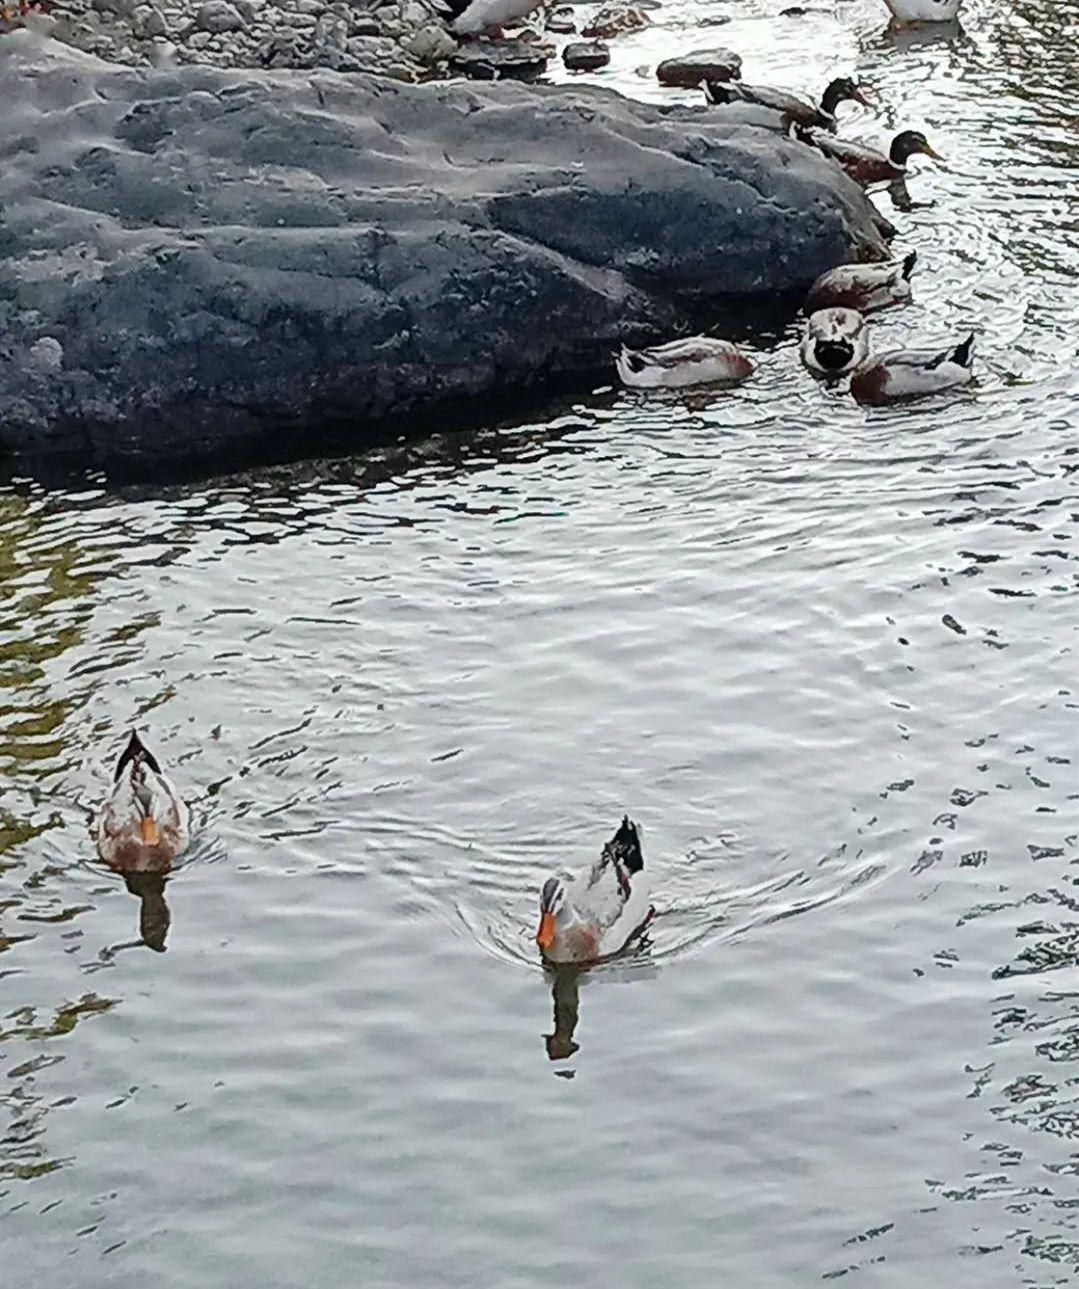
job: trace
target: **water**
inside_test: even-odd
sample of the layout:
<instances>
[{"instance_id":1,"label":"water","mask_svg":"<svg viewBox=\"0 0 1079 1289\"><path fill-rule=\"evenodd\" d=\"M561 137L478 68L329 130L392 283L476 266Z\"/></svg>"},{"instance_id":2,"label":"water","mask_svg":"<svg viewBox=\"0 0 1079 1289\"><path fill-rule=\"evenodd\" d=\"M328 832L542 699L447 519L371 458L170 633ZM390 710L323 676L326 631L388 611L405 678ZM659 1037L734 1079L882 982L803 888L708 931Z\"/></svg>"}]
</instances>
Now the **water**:
<instances>
[{"instance_id":1,"label":"water","mask_svg":"<svg viewBox=\"0 0 1079 1289\"><path fill-rule=\"evenodd\" d=\"M805 379L795 360L795 328L759 339L761 374L738 392L662 400L600 392L544 416L371 455L171 488L51 490L17 480L0 495L4 711L1 855L5 1289L116 1286L654 1286L945 1286L1073 1285L1079 1258L1079 800L1075 294L1074 5L972 3L962 40L896 48L869 0L796 21L764 18L779 6L730 3L731 26L696 34L692 24L719 7L671 2L648 33L626 42L606 79L644 93L632 68L669 49L721 39L744 52L746 78L814 88L836 70L857 69L884 106L882 122L851 116L868 137L917 124L951 160L911 184L932 206L899 218L921 260L914 307L880 320L887 337L978 332L978 389L912 408L867 413ZM545 979L532 954L536 888L550 869L589 862L625 809L640 820L660 907L650 951L580 979ZM126 727L137 719L194 801L197 840L166 886L132 892L96 863L86 826Z\"/></svg>"}]
</instances>

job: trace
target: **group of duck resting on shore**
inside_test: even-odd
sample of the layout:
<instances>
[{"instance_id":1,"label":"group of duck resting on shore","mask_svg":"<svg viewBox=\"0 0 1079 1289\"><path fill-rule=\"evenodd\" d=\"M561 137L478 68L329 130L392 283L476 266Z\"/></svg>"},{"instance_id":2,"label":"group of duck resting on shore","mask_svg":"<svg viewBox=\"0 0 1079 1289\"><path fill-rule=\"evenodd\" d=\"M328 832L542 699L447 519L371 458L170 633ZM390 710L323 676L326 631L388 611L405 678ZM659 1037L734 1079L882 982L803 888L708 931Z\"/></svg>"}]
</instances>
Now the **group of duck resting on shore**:
<instances>
[{"instance_id":1,"label":"group of duck resting on shore","mask_svg":"<svg viewBox=\"0 0 1079 1289\"><path fill-rule=\"evenodd\" d=\"M834 381L849 378L850 393L863 405L881 405L964 385L972 380L973 335L945 348L903 348L871 356L866 314L911 299L910 277L917 256L912 252L902 259L883 263L850 263L831 270L813 284L805 301L806 325L799 353L805 366L815 377ZM835 78L826 88L818 106L785 91L743 83L733 68L730 81L703 80L706 102L716 107L749 106L774 119L774 126L832 159L865 188L888 185L897 206L911 208L905 185L908 161L918 154L940 159L921 132L906 129L894 138L887 154L837 137L837 109L844 101L869 102L861 87L848 77ZM732 342L708 335L698 335L643 349L622 348L615 358L618 376L625 385L642 389L681 388L705 384L736 384L754 373L754 362ZM443 0L457 15L453 25L459 35L502 34L502 26L520 23L546 0ZM908 25L955 20L961 0L885 0L895 24ZM896 231L878 212L875 223L886 240Z\"/></svg>"},{"instance_id":2,"label":"group of duck resting on shore","mask_svg":"<svg viewBox=\"0 0 1079 1289\"><path fill-rule=\"evenodd\" d=\"M813 283L802 306L807 319L799 351L803 364L816 377L832 381L848 378L850 391L858 402L873 407L968 384L972 378L973 334L945 349L902 348L871 356L866 313L910 301L915 251L903 258L879 263L847 263L826 272ZM887 155L865 145L836 138L836 110L843 101L869 102L862 88L847 76L831 81L817 107L785 92L736 82L704 83L707 100L714 105L748 104L775 112L794 138L830 157L862 186L897 185L905 200L907 163L916 154L940 159L923 134L909 129L896 135ZM617 372L625 385L642 388L679 388L708 383L739 383L755 371L753 363L734 343L703 334L638 351L624 347L616 357ZM886 237L895 233L882 217L877 223Z\"/></svg>"}]
</instances>

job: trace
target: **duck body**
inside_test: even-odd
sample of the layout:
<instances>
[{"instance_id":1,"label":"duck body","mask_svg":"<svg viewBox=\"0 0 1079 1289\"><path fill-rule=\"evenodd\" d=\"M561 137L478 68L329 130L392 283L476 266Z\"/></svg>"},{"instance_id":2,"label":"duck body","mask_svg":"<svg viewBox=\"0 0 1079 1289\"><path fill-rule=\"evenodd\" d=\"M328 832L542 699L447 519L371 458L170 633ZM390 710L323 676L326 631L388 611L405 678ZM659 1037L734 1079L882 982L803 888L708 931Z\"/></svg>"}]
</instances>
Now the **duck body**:
<instances>
[{"instance_id":1,"label":"duck body","mask_svg":"<svg viewBox=\"0 0 1079 1289\"><path fill-rule=\"evenodd\" d=\"M644 870L638 828L625 816L613 838L605 845L600 857L589 871L570 881L551 876L543 886L540 899L541 920L536 939L545 960L552 963L590 964L618 953L642 933L654 914L650 898L650 884Z\"/></svg>"},{"instance_id":2,"label":"duck body","mask_svg":"<svg viewBox=\"0 0 1079 1289\"><path fill-rule=\"evenodd\" d=\"M731 383L745 380L755 369L754 364L734 343L708 336L696 336L641 350L632 350L624 346L616 356L616 368L623 383L634 388L678 388L722 382Z\"/></svg>"},{"instance_id":3,"label":"duck body","mask_svg":"<svg viewBox=\"0 0 1079 1289\"><path fill-rule=\"evenodd\" d=\"M501 28L519 22L539 7L543 0L473 0L452 23L453 31L459 35L475 35L493 29L500 34Z\"/></svg>"},{"instance_id":4,"label":"duck body","mask_svg":"<svg viewBox=\"0 0 1079 1289\"><path fill-rule=\"evenodd\" d=\"M766 86L749 85L739 81L724 82L702 81L707 102L715 106L747 104L776 111L785 127L793 122L805 128L819 128L832 133L836 128L836 110L840 102L847 100L856 101L868 106L869 102L861 88L850 78L837 78L825 89L820 105L816 106L787 91Z\"/></svg>"},{"instance_id":5,"label":"duck body","mask_svg":"<svg viewBox=\"0 0 1079 1289\"><path fill-rule=\"evenodd\" d=\"M805 129L795 126L797 137L839 163L849 176L864 186L906 178L908 158L918 153L939 159L939 155L929 144L924 135L917 131L903 131L895 137L887 155L863 143L837 138L827 131L816 127Z\"/></svg>"},{"instance_id":6,"label":"duck body","mask_svg":"<svg viewBox=\"0 0 1079 1289\"><path fill-rule=\"evenodd\" d=\"M939 22L951 22L956 20L961 6L961 0L884 0L896 26L905 26Z\"/></svg>"},{"instance_id":7,"label":"duck body","mask_svg":"<svg viewBox=\"0 0 1079 1289\"><path fill-rule=\"evenodd\" d=\"M973 333L959 344L943 350L925 349L906 349L882 353L864 364L852 377L850 388L852 395L863 405L878 406L923 396L966 385L973 379L972 365Z\"/></svg>"},{"instance_id":8,"label":"duck body","mask_svg":"<svg viewBox=\"0 0 1079 1289\"><path fill-rule=\"evenodd\" d=\"M189 844L189 812L170 780L162 771L157 761L133 731L115 769L113 782L98 819L96 833L97 851L102 860L115 870L125 872L165 872Z\"/></svg>"},{"instance_id":9,"label":"duck body","mask_svg":"<svg viewBox=\"0 0 1079 1289\"><path fill-rule=\"evenodd\" d=\"M800 348L801 361L812 374L826 378L836 378L847 375L865 361L869 352L868 334L864 317L855 310L847 308L829 308L813 313L807 320L805 332Z\"/></svg>"},{"instance_id":10,"label":"duck body","mask_svg":"<svg viewBox=\"0 0 1079 1289\"><path fill-rule=\"evenodd\" d=\"M891 262L841 265L823 274L813 285L807 295L804 307L806 314L813 314L819 310L841 308L865 313L891 306L908 303L912 294L910 278L916 262L916 252L911 252L904 260Z\"/></svg>"}]
</instances>

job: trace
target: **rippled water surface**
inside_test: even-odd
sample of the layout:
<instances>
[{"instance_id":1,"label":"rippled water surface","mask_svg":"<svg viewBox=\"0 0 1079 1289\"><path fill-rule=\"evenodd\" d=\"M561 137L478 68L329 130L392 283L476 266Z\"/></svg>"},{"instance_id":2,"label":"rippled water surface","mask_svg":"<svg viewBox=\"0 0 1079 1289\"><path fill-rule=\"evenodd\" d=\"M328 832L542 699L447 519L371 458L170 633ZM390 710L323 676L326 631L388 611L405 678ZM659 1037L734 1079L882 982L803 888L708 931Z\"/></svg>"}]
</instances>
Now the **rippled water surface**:
<instances>
[{"instance_id":1,"label":"rippled water surface","mask_svg":"<svg viewBox=\"0 0 1079 1289\"><path fill-rule=\"evenodd\" d=\"M619 44L606 82L656 97L634 69L686 46L723 40L744 53L746 78L816 90L834 70L857 70L883 105L880 119L852 113L848 127L871 139L916 124L950 160L911 181L925 207L895 218L921 258L914 306L880 321L886 338L978 332L978 386L971 394L870 414L801 375L790 331L758 337L761 373L738 392L652 400L602 391L546 416L398 451L175 488L48 490L18 480L0 494L3 723L0 858L5 1289L116 1286L645 1286L777 1288L834 1279L863 1286L1057 1286L1079 1277L1079 624L1077 520L1075 5L969 3L965 32L947 41L898 45L883 36L883 6L858 0L785 20L774 3L668 3L648 32ZM641 821L659 909L650 950L577 980L544 978L531 945L537 885L553 867L588 863L625 809ZM194 802L197 840L167 884L127 886L96 863L86 825L125 729L137 720Z\"/></svg>"}]
</instances>

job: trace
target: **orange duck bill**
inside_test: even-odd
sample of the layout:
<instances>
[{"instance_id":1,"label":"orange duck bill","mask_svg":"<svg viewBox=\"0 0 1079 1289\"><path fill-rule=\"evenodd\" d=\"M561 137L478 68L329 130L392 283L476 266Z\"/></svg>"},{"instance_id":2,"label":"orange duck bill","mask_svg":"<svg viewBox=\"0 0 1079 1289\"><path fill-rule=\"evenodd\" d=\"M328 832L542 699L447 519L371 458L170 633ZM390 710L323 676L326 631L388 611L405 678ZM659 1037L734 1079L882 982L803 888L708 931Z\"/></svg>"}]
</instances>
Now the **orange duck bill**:
<instances>
[{"instance_id":1,"label":"orange duck bill","mask_svg":"<svg viewBox=\"0 0 1079 1289\"><path fill-rule=\"evenodd\" d=\"M541 950L546 951L553 945L556 935L554 914L550 912L542 912L540 923L535 939Z\"/></svg>"}]
</instances>

